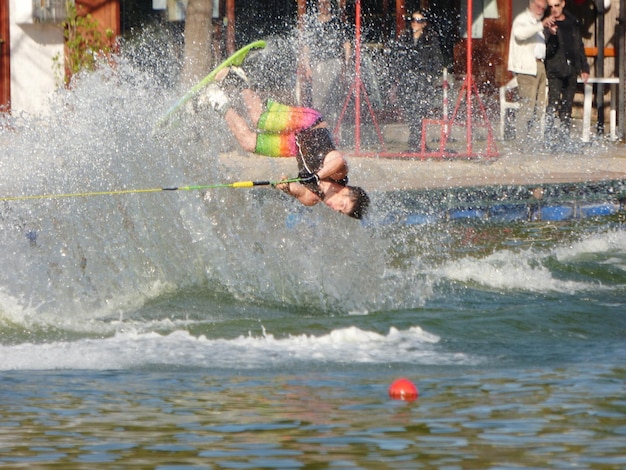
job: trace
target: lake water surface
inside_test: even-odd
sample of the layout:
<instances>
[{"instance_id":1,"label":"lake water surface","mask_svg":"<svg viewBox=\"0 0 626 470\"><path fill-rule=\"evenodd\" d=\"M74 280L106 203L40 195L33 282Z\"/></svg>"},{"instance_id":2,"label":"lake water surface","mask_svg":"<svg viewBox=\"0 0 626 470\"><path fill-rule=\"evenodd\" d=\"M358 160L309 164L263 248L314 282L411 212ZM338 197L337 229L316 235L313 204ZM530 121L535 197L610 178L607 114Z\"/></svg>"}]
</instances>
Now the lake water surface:
<instances>
[{"instance_id":1,"label":"lake water surface","mask_svg":"<svg viewBox=\"0 0 626 470\"><path fill-rule=\"evenodd\" d=\"M270 188L255 188L3 201L0 210L0 464L5 468L442 468L572 468L613 469L626 467L626 235L624 215L563 222L517 222L453 221L419 225L359 223L320 207L305 210ZM15 115L0 132L3 149L0 190L3 196L61 194L218 183L226 178L215 158L227 139L222 123L211 118L182 125L168 135L152 135L152 125L173 96L155 87L151 78L122 63L115 71L102 71L84 79L73 92L56 96L51 117L43 119ZM414 403L389 399L388 386L400 376L415 382L421 394ZM374 194L373 220L383 220L387 210L385 193Z\"/></svg>"}]
</instances>

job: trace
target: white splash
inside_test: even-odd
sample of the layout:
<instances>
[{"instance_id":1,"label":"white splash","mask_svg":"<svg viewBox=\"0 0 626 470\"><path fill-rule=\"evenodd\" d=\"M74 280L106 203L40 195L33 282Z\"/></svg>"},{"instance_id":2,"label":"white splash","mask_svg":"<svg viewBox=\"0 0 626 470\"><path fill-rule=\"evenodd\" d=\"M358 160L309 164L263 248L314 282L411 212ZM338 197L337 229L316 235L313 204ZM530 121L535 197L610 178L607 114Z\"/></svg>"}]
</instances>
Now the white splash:
<instances>
[{"instance_id":1,"label":"white splash","mask_svg":"<svg viewBox=\"0 0 626 470\"><path fill-rule=\"evenodd\" d=\"M250 334L232 339L209 339L204 336L195 337L186 331L179 330L164 336L154 333L119 333L112 337L104 339L84 339L72 342L52 342L44 344L24 343L12 346L0 346L0 355L3 359L0 370L31 370L76 369L96 370L153 367L191 367L227 369L277 368L304 363L379 364L388 365L396 362L416 364L461 364L476 363L477 359L464 354L450 353L438 347L439 337L415 326L403 331L392 327L386 335L352 326L331 331L327 334L317 336L302 334L278 338L264 331L258 336Z\"/></svg>"}]
</instances>

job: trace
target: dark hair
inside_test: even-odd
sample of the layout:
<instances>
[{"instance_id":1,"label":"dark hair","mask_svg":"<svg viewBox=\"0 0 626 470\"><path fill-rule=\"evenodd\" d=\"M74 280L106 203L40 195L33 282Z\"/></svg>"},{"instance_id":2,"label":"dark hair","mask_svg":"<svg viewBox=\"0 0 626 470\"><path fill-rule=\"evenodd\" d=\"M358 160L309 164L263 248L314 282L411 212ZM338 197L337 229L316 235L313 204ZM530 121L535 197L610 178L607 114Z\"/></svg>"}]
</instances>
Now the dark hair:
<instances>
[{"instance_id":1,"label":"dark hair","mask_svg":"<svg viewBox=\"0 0 626 470\"><path fill-rule=\"evenodd\" d=\"M425 9L415 9L417 10L413 10L410 14L404 16L404 19L409 22L413 19L413 15L418 14L423 15L421 16L425 19L423 20L429 21L430 19L430 14L429 10Z\"/></svg>"},{"instance_id":2,"label":"dark hair","mask_svg":"<svg viewBox=\"0 0 626 470\"><path fill-rule=\"evenodd\" d=\"M330 11L333 15L336 14L336 7L337 9L336 1L334 0L329 0L328 2L330 5ZM315 0L314 5L315 12L318 13L319 11L319 0Z\"/></svg>"},{"instance_id":3,"label":"dark hair","mask_svg":"<svg viewBox=\"0 0 626 470\"><path fill-rule=\"evenodd\" d=\"M354 186L347 186L349 189L350 199L354 202L354 206L350 212L345 215L347 215L354 218L359 220L363 218L367 212L370 203L370 199L366 192L360 187Z\"/></svg>"}]
</instances>

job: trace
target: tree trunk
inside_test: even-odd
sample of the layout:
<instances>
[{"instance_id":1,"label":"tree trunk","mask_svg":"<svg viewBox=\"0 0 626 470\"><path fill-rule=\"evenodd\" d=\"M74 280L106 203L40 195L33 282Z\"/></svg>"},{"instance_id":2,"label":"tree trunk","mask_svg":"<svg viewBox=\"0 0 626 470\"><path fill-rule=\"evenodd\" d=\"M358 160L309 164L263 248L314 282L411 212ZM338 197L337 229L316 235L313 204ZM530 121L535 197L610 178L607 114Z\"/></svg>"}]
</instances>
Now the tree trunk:
<instances>
[{"instance_id":1,"label":"tree trunk","mask_svg":"<svg viewBox=\"0 0 626 470\"><path fill-rule=\"evenodd\" d=\"M213 0L188 0L185 25L184 63L181 78L181 83L187 86L195 83L207 74L211 68L212 23L213 4Z\"/></svg>"}]
</instances>

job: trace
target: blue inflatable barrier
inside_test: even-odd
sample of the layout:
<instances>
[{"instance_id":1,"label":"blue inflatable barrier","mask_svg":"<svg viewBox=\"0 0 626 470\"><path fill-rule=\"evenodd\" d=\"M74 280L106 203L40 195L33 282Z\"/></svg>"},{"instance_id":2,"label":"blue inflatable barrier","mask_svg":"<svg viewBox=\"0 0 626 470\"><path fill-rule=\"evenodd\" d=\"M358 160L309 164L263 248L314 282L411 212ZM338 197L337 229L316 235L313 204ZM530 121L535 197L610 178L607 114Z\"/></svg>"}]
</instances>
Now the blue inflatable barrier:
<instances>
[{"instance_id":1,"label":"blue inflatable barrier","mask_svg":"<svg viewBox=\"0 0 626 470\"><path fill-rule=\"evenodd\" d=\"M503 204L499 205L495 205L490 208L490 214L489 219L496 222L508 222L523 221L527 220L529 211L528 206L520 204Z\"/></svg>"},{"instance_id":2,"label":"blue inflatable barrier","mask_svg":"<svg viewBox=\"0 0 626 470\"><path fill-rule=\"evenodd\" d=\"M441 216L437 214L411 214L406 217L405 221L405 225L421 225L425 224L434 223L438 221L441 217Z\"/></svg>"},{"instance_id":3,"label":"blue inflatable barrier","mask_svg":"<svg viewBox=\"0 0 626 470\"><path fill-rule=\"evenodd\" d=\"M547 221L561 221L569 219L573 217L574 213L574 208L569 206L564 206L561 205L557 206L545 206L540 209L540 220Z\"/></svg>"},{"instance_id":4,"label":"blue inflatable barrier","mask_svg":"<svg viewBox=\"0 0 626 470\"><path fill-rule=\"evenodd\" d=\"M606 203L587 205L579 207L579 211L580 217L586 218L587 217L592 217L607 216L615 214L619 211L619 207L617 204L606 202Z\"/></svg>"},{"instance_id":5,"label":"blue inflatable barrier","mask_svg":"<svg viewBox=\"0 0 626 470\"><path fill-rule=\"evenodd\" d=\"M455 219L461 219L478 218L482 219L486 218L488 213L485 209L476 208L474 209L458 209L450 210L449 215L450 219L454 220Z\"/></svg>"}]
</instances>

